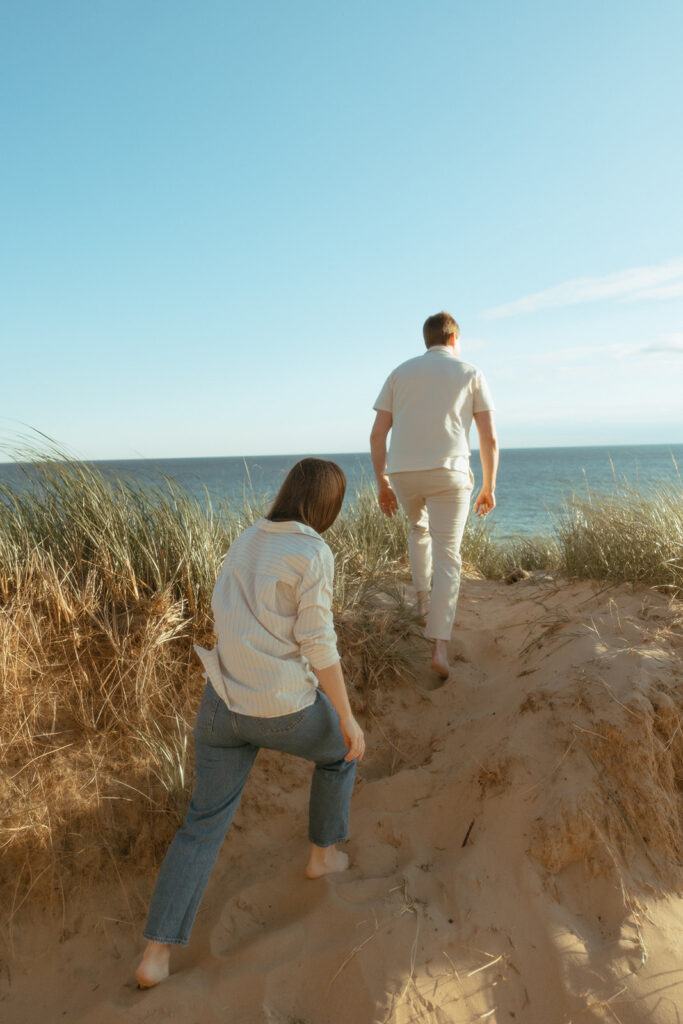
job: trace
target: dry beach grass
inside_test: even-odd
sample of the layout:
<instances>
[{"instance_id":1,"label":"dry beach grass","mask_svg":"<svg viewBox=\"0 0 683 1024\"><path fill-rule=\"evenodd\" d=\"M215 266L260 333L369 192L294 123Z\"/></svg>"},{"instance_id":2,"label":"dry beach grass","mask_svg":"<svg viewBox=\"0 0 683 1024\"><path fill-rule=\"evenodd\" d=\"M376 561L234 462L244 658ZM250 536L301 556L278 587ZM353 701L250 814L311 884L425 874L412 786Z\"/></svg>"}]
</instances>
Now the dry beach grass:
<instances>
[{"instance_id":1,"label":"dry beach grass","mask_svg":"<svg viewBox=\"0 0 683 1024\"><path fill-rule=\"evenodd\" d=\"M108 480L98 470L70 460L53 457L33 460L28 491L0 493L0 646L2 662L2 705L0 731L3 753L2 880L10 918L27 898L63 898L68 882L131 864L138 867L155 862L176 827L191 783L187 732L203 684L192 648L194 643L211 643L210 595L220 564L232 538L261 513L255 497L238 508L203 504L182 492L170 481L160 489L141 488L124 480ZM340 518L330 539L337 557L335 608L345 667L358 706L368 706L382 679L406 671L405 641L416 632L412 616L402 603L394 574L403 549L405 525L381 520L363 496L354 510ZM379 594L392 595L391 610L377 602Z\"/></svg>"},{"instance_id":2,"label":"dry beach grass","mask_svg":"<svg viewBox=\"0 0 683 1024\"><path fill-rule=\"evenodd\" d=\"M683 507L680 490L662 489L653 497L622 487L609 496L590 496L567 506L550 538L499 542L486 530L469 528L462 551L469 570L451 650L455 680L437 691L421 666L425 648L407 601L406 521L381 517L371 494L362 494L329 534L337 565L335 614L353 699L367 726L372 748L355 797L359 871L326 912L340 918L340 945L328 948L320 938L321 974L332 989L348 976L364 995L353 1021L523 1020L527 1024L554 1024L554 1020L670 1020L623 1007L619 987L587 982L579 951L561 976L555 971L549 990L573 994L565 1017L522 1012L525 985L536 1007L540 997L525 969L524 935L509 905L496 903L495 893L534 890L524 914L576 938L606 978L623 978L631 999L652 958L658 907L680 888L683 775L683 697L680 674ZM0 495L0 617L3 940L12 948L31 908L52 907L64 926L73 919L73 896L112 879L128 900L146 892L192 785L189 728L203 683L191 645L212 642L208 603L215 575L233 536L259 514L258 501L248 498L240 508L197 502L171 484L150 491L51 453L34 458L30 490ZM241 810L231 848L237 880L225 882L230 897L211 935L212 950L250 977L251 917L280 896L261 893L251 868L276 836L276 804L296 813L305 796L305 778L297 767L283 771L266 757ZM288 1013L252 1019L328 1021L287 995L284 977L279 997ZM612 930L604 950L588 925L591 898ZM317 906L302 889L302 914L316 936ZM527 569L531 576L511 588L498 581L508 569ZM129 945L139 928L144 896L128 915ZM457 941L442 938L450 912ZM391 956L405 966L395 985ZM515 882L503 877L511 865L521 873ZM488 980L509 995L492 998Z\"/></svg>"}]
</instances>

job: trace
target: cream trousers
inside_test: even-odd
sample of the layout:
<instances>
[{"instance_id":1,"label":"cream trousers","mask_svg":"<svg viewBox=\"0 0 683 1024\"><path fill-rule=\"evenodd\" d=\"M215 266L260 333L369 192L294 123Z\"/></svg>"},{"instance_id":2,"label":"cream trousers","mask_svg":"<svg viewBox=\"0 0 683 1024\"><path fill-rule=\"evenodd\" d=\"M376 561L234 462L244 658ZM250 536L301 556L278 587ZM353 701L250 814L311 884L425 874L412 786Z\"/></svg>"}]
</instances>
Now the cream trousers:
<instances>
[{"instance_id":1,"label":"cream trousers","mask_svg":"<svg viewBox=\"0 0 683 1024\"><path fill-rule=\"evenodd\" d=\"M450 639L455 616L460 584L461 568L460 546L469 510L473 479L471 471L437 469L395 473L390 476L391 485L410 522L409 555L414 588L418 591L431 591L431 598L425 633L430 639Z\"/></svg>"}]
</instances>

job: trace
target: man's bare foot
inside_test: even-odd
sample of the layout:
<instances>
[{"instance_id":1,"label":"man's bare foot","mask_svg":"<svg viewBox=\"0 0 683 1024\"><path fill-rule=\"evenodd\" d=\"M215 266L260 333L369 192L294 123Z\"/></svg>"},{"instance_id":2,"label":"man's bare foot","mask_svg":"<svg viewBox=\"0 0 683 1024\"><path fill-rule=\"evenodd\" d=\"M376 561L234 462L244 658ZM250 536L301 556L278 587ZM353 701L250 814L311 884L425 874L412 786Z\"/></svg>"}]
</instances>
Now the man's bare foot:
<instances>
[{"instance_id":1,"label":"man's bare foot","mask_svg":"<svg viewBox=\"0 0 683 1024\"><path fill-rule=\"evenodd\" d=\"M417 611L419 624L422 626L426 626L426 619L429 609L429 591L417 591Z\"/></svg>"},{"instance_id":2,"label":"man's bare foot","mask_svg":"<svg viewBox=\"0 0 683 1024\"><path fill-rule=\"evenodd\" d=\"M167 978L170 972L169 965L171 945L149 941L135 975L139 988L151 988Z\"/></svg>"},{"instance_id":3,"label":"man's bare foot","mask_svg":"<svg viewBox=\"0 0 683 1024\"><path fill-rule=\"evenodd\" d=\"M448 660L447 641L436 639L434 643L433 655L431 665L432 669L439 674L442 679L448 678L450 672L450 668Z\"/></svg>"},{"instance_id":4,"label":"man's bare foot","mask_svg":"<svg viewBox=\"0 0 683 1024\"><path fill-rule=\"evenodd\" d=\"M347 854L337 850L335 846L321 847L312 844L309 860L305 870L306 876L310 879L314 879L329 873L340 872L348 869L349 859Z\"/></svg>"}]
</instances>

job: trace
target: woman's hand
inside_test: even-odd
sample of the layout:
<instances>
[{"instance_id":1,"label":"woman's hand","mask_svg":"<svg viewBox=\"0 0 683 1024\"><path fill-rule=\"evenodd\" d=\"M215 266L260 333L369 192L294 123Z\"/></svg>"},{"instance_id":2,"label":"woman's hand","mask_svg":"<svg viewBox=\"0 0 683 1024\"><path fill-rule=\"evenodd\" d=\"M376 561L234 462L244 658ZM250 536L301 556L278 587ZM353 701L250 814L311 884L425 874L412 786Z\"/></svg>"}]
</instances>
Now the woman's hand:
<instances>
[{"instance_id":1,"label":"woman's hand","mask_svg":"<svg viewBox=\"0 0 683 1024\"><path fill-rule=\"evenodd\" d=\"M340 718L340 725L344 741L348 751L344 759L346 761L351 761L355 759L362 760L365 750L365 740L363 732L353 715L349 715L344 718Z\"/></svg>"},{"instance_id":2,"label":"woman's hand","mask_svg":"<svg viewBox=\"0 0 683 1024\"><path fill-rule=\"evenodd\" d=\"M340 662L323 669L312 669L318 679L321 689L329 699L339 717L340 728L347 751L344 761L362 760L365 749L365 740L363 732L352 713L347 694Z\"/></svg>"}]
</instances>

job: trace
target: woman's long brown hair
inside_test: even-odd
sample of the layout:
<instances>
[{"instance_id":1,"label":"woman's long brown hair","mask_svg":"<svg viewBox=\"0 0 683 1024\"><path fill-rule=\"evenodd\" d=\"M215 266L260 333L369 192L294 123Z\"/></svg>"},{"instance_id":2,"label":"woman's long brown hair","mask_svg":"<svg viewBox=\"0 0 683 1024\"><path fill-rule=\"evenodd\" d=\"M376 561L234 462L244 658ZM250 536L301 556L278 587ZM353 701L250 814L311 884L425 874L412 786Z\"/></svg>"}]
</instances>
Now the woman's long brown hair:
<instances>
[{"instance_id":1,"label":"woman's long brown hair","mask_svg":"<svg viewBox=\"0 0 683 1024\"><path fill-rule=\"evenodd\" d=\"M302 460L293 466L280 488L267 517L272 522L295 520L311 527L320 534L328 529L337 518L343 502L346 486L346 477L340 467L332 461L309 457Z\"/></svg>"}]
</instances>

